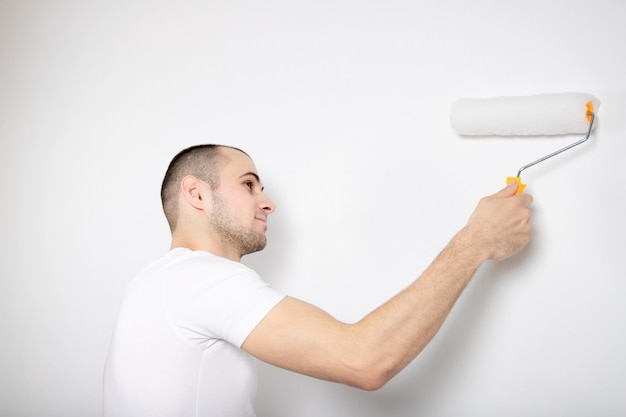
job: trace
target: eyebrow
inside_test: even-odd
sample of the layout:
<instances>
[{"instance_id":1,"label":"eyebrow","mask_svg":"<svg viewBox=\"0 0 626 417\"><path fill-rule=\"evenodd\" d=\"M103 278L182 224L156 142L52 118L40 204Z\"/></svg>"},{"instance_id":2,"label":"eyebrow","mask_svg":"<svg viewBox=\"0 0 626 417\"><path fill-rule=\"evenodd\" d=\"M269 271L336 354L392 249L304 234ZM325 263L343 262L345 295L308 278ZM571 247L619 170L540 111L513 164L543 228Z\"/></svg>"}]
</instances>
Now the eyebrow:
<instances>
[{"instance_id":1,"label":"eyebrow","mask_svg":"<svg viewBox=\"0 0 626 417\"><path fill-rule=\"evenodd\" d=\"M247 172L239 176L241 177L238 178L242 178L248 176L253 176L255 179L257 183L261 184L261 181L259 175L255 173L250 171L251 172ZM264 188L262 185L261 188L262 192L264 189Z\"/></svg>"}]
</instances>

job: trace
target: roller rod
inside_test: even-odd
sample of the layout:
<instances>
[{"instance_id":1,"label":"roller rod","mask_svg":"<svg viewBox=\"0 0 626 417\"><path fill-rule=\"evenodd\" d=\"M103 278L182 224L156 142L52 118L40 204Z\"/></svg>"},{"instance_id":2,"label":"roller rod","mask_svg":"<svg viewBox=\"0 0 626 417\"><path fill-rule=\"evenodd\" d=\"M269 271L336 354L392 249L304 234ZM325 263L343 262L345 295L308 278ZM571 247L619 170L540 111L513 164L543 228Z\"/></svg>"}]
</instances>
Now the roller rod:
<instances>
[{"instance_id":1,"label":"roller rod","mask_svg":"<svg viewBox=\"0 0 626 417\"><path fill-rule=\"evenodd\" d=\"M520 177L522 171L537 164L555 156L574 147L583 143L589 139L592 129L595 117L595 112L587 112L587 116L590 116L589 126L585 137L576 142L569 145L552 153L534 161L520 168L517 174L517 177Z\"/></svg>"}]
</instances>

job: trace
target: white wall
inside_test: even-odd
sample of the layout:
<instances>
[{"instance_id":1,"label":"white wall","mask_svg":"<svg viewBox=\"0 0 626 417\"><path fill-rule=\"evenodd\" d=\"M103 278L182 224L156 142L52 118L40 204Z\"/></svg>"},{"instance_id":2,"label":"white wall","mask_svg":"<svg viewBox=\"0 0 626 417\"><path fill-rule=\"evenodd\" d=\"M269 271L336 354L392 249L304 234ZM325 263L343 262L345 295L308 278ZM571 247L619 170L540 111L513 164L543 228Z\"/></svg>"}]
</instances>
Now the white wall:
<instances>
[{"instance_id":1,"label":"white wall","mask_svg":"<svg viewBox=\"0 0 626 417\"><path fill-rule=\"evenodd\" d=\"M190 144L216 142L240 146L252 155L279 210L271 218L268 249L245 260L278 289L318 304L342 320L355 321L417 277L465 220L481 196L497 191L520 166L577 138L463 139L452 133L447 115L456 98L572 91L588 92L600 97L599 126L589 143L525 172L525 179L535 199L534 240L520 257L481 269L435 340L407 369L380 391L367 393L260 365L259 416L616 416L626 414L625 243L626 63L626 3L610 0L592 2L527 0L359 1L75 1L4 0L0 2L0 279L0 416L100 416L101 371L123 287L135 272L168 249L169 236L158 197L161 178L172 155Z\"/></svg>"}]
</instances>

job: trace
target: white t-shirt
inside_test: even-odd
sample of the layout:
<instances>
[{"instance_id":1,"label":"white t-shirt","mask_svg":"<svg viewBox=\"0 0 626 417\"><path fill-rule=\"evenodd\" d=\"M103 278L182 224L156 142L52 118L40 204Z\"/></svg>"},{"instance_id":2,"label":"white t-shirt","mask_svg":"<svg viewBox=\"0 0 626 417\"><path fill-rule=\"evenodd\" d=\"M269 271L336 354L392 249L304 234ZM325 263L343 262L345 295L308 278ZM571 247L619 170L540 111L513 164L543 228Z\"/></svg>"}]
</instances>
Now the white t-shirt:
<instances>
[{"instance_id":1,"label":"white t-shirt","mask_svg":"<svg viewBox=\"0 0 626 417\"><path fill-rule=\"evenodd\" d=\"M243 265L205 252L176 248L149 266L130 282L125 293L106 362L104 374L104 416L109 417L207 416L232 417L255 416L253 405L256 392L256 360L239 348L245 339L266 314L284 297L266 284L254 271Z\"/></svg>"}]
</instances>

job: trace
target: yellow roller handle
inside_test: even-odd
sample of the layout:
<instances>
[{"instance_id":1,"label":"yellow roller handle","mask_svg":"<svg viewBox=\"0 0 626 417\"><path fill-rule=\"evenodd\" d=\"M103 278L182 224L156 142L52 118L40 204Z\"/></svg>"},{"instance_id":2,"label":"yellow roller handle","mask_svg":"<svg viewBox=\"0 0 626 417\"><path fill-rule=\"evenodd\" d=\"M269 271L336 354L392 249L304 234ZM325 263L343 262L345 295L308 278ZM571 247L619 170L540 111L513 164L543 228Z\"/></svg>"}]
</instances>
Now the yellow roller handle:
<instances>
[{"instance_id":1,"label":"yellow roller handle","mask_svg":"<svg viewBox=\"0 0 626 417\"><path fill-rule=\"evenodd\" d=\"M511 183L512 182L516 182L518 183L518 187L516 191L515 195L521 194L526 187L526 184L522 184L521 179L520 177L507 177L506 183L507 185Z\"/></svg>"}]
</instances>

